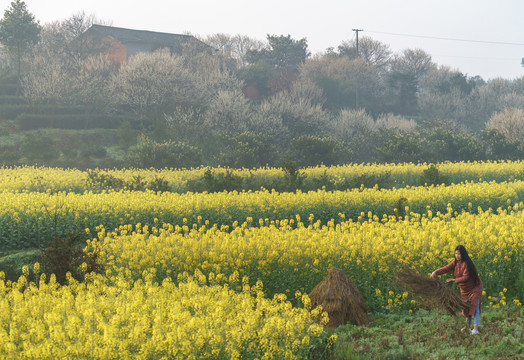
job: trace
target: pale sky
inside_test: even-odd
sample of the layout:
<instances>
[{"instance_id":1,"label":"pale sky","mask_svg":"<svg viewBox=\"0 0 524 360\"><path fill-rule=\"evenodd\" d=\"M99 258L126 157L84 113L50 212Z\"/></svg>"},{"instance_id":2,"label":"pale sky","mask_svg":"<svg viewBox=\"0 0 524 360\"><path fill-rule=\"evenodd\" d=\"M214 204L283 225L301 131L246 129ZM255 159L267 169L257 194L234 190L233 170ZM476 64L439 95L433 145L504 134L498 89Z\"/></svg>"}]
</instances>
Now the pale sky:
<instances>
[{"instance_id":1,"label":"pale sky","mask_svg":"<svg viewBox=\"0 0 524 360\"><path fill-rule=\"evenodd\" d=\"M128 0L25 0L29 10L41 24L64 19L82 10L118 27L173 33L189 33L202 36L218 33L246 35L264 41L267 35L290 35L295 39L306 38L309 50L313 53L323 52L329 47L337 48L343 41L353 39L355 35L354 29L363 29L359 36L369 36L389 45L395 53L407 48L420 48L431 54L437 65L445 65L471 76L480 75L486 80L498 77L512 79L524 76L521 60L524 56L524 0L325 0L321 1L297 0L189 0L182 1L154 0L143 1ZM0 0L2 15L12 0ZM457 41L445 39L467 40Z\"/></svg>"}]
</instances>

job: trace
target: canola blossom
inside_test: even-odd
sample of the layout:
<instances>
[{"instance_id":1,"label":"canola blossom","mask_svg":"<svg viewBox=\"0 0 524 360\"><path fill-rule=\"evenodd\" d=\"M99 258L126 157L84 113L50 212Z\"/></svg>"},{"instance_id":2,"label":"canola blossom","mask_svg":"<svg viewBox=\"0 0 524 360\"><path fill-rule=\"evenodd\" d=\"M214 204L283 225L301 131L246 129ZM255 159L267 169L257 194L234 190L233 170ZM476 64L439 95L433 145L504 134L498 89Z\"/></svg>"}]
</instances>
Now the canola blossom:
<instances>
[{"instance_id":1,"label":"canola blossom","mask_svg":"<svg viewBox=\"0 0 524 360\"><path fill-rule=\"evenodd\" d=\"M324 224L332 220L340 222L340 214L353 220L376 216L402 215L411 212L422 214L429 209L435 213L446 213L451 206L456 213L511 207L524 199L524 180L505 183L466 183L449 186L411 187L396 189L357 189L342 191L317 191L289 193L281 193L273 191L204 193L179 193L142 191L112 191L99 193L87 192L81 194L61 192L0 192L0 248L19 248L44 245L56 234L62 235L87 228L92 229L99 225L111 230L125 224L137 224L152 225L157 222L179 225L204 221L221 226L231 227L234 222L243 222L248 218L268 220L289 219L298 215L306 219L311 213Z\"/></svg>"},{"instance_id":2,"label":"canola blossom","mask_svg":"<svg viewBox=\"0 0 524 360\"><path fill-rule=\"evenodd\" d=\"M258 224L250 221L235 225L231 232L221 231L217 227L165 225L161 226L122 225L117 232L98 228L98 236L89 245L101 247L101 260L114 275L124 272L132 279L140 278L145 271L154 267L158 282L167 277L178 278L184 274L199 271L216 279L216 274L227 277L236 272L254 281L261 280L269 294L299 291L308 293L324 277L331 266L342 269L357 286L368 301L378 307L387 306L388 299L377 295L376 290L385 293L392 289L391 276L405 264L426 275L452 261L455 247L460 244L464 245L472 256L488 294L495 294L503 287L510 289L511 295L522 299L524 295L524 234L524 212L515 205L515 210L474 214L464 213L454 217L451 211L445 214L412 214L400 221L372 218L356 222L351 220L337 224L333 222L323 225L312 216L308 219L290 219Z\"/></svg>"},{"instance_id":3,"label":"canola blossom","mask_svg":"<svg viewBox=\"0 0 524 360\"><path fill-rule=\"evenodd\" d=\"M87 240L85 252L96 251L103 274L85 274L86 280L79 283L70 276L67 285L57 285L55 276L40 274L40 264L34 264L32 274L25 265L19 280L11 283L0 271L0 358L179 359L302 359L314 345L331 346L337 341L336 335L327 338L322 325L329 321L321 309L311 310L307 295L333 265L341 269L357 286L372 311L413 311L422 306L416 297L392 283L392 275L405 264L425 275L451 261L456 245L465 244L484 283L483 305L498 309L508 306L521 306L524 299L524 162L439 163L439 171L456 183L450 186L414 186L428 164L368 164L303 169L309 182L327 176L335 185L360 176L389 174L401 188L386 189L370 188L283 193L269 190L209 193L187 193L187 182L201 178L207 169L175 170L128 169L99 171L124 181L165 179L174 192L86 189L89 174L83 171L32 167L0 168L0 250L40 247L55 237L81 231ZM282 169L234 169L234 174L264 185L282 176ZM232 170L217 168L217 174Z\"/></svg>"},{"instance_id":4,"label":"canola blossom","mask_svg":"<svg viewBox=\"0 0 524 360\"><path fill-rule=\"evenodd\" d=\"M152 281L152 276L147 274L142 279L132 282L119 278L113 285L99 275L89 275L86 282L81 283L71 280L69 286L59 286L52 277L47 283L42 277L38 285L31 283L23 276L14 284L0 279L0 357L4 359L62 359L71 358L94 359L303 359L310 346L323 332L323 326L314 320L320 315L318 310L309 311L306 296L304 308L293 307L284 295L278 295L271 299L265 298L259 285L252 287L245 285L243 291L236 293L226 285L202 285L202 276L176 285L168 279L159 284Z\"/></svg>"},{"instance_id":5,"label":"canola blossom","mask_svg":"<svg viewBox=\"0 0 524 360\"><path fill-rule=\"evenodd\" d=\"M217 175L223 175L230 172L244 181L249 180L252 190L259 190L262 186L271 191L271 185L286 176L282 168L232 169L219 167L215 168L207 168L203 167L192 169L95 169L97 173L122 180L127 183L131 183L138 178L148 183L158 179L164 179L172 192L183 193L188 191L188 182L202 179L206 171L210 170ZM15 192L26 190L41 192L50 191L55 192L60 191L82 193L86 190L96 190L94 185L89 183L89 172L76 169L69 169L29 166L19 167L0 167L0 191ZM306 188L316 189L315 181L327 178L334 188L344 187L344 182L351 182L359 177L389 175L393 187L415 186L419 184L419 178L430 165L425 163L417 164L410 163L394 164L368 164L353 164L334 166L320 166L304 168L299 171L305 176L304 183ZM464 182L496 182L524 180L524 161L477 161L473 162L446 162L437 164L438 169L441 174L447 176L452 183L458 184Z\"/></svg>"}]
</instances>

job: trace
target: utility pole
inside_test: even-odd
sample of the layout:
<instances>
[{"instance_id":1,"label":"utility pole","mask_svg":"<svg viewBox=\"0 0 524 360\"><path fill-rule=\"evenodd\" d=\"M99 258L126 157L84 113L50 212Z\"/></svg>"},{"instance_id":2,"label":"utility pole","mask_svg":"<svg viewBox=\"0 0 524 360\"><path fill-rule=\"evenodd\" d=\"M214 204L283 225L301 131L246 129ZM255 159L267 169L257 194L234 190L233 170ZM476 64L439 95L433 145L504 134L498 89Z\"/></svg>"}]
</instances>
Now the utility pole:
<instances>
[{"instance_id":1,"label":"utility pole","mask_svg":"<svg viewBox=\"0 0 524 360\"><path fill-rule=\"evenodd\" d=\"M357 57L359 57L359 40L358 36L360 31L363 31L363 29L352 29L352 31L355 31L356 35L356 49ZM359 82L357 77L357 83L355 95L355 105L358 110L359 107Z\"/></svg>"},{"instance_id":2,"label":"utility pole","mask_svg":"<svg viewBox=\"0 0 524 360\"><path fill-rule=\"evenodd\" d=\"M357 58L359 55L359 32L361 31L365 31L362 29L353 29L351 30L356 32L356 46Z\"/></svg>"}]
</instances>

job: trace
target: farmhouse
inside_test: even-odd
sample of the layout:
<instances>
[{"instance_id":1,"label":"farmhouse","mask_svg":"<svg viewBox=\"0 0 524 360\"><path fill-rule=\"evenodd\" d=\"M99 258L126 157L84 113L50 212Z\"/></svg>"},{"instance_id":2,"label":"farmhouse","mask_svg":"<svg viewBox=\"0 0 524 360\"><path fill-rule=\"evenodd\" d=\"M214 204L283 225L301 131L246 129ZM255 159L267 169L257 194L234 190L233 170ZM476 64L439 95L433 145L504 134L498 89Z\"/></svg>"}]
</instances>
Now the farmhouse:
<instances>
[{"instance_id":1,"label":"farmhouse","mask_svg":"<svg viewBox=\"0 0 524 360\"><path fill-rule=\"evenodd\" d=\"M194 37L190 35L175 34L123 28L110 26L98 25L94 24L82 34L82 39L85 43L89 43L89 47L98 49L98 51L105 53L117 64L121 64L125 62L134 55L141 52L151 52L163 48L168 48L174 54L181 54L185 47L190 47L202 51L211 51L212 48Z\"/></svg>"}]
</instances>

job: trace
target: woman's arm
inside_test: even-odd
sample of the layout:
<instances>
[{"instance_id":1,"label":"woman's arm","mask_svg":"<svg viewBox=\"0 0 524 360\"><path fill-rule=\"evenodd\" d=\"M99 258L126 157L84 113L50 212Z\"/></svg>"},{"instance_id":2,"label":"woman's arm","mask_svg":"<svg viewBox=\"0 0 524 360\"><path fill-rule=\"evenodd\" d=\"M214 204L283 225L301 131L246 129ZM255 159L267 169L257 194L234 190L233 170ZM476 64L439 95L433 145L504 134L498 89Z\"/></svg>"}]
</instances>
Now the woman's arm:
<instances>
[{"instance_id":1,"label":"woman's arm","mask_svg":"<svg viewBox=\"0 0 524 360\"><path fill-rule=\"evenodd\" d=\"M439 275L441 275L447 273L451 271L455 268L455 260L453 260L453 261L445 266L440 268L436 270L431 274L431 278L435 278Z\"/></svg>"}]
</instances>

